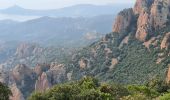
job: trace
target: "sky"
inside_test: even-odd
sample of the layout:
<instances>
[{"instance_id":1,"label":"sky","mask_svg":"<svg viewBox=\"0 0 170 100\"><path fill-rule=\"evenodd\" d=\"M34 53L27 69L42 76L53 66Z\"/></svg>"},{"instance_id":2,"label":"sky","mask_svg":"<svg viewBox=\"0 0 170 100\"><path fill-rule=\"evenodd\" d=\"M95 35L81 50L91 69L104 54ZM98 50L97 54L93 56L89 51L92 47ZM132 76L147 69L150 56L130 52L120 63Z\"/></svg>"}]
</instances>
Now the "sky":
<instances>
[{"instance_id":1,"label":"sky","mask_svg":"<svg viewBox=\"0 0 170 100\"><path fill-rule=\"evenodd\" d=\"M0 9L7 8L11 6L16 5L20 6L24 8L35 9L54 9L61 8L74 5L79 4L88 4L103 5L107 4L122 3L133 3L136 1L134 0L0 0Z\"/></svg>"}]
</instances>

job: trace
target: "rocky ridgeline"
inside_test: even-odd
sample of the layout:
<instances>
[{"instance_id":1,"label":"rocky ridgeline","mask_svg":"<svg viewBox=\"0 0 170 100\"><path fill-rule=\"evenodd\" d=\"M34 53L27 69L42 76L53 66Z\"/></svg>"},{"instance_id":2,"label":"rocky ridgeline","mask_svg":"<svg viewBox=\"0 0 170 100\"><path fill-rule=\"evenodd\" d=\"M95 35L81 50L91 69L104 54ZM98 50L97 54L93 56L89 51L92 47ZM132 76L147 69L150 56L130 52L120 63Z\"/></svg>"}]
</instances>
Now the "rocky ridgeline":
<instances>
[{"instance_id":1,"label":"rocky ridgeline","mask_svg":"<svg viewBox=\"0 0 170 100\"><path fill-rule=\"evenodd\" d=\"M122 33L128 33L133 30L128 31L131 27L135 27L135 35L136 39L142 42L148 50L150 45L159 46L162 51L163 49L166 50L169 52L170 44L170 32L160 34L161 32L160 31L165 28L169 26L170 19L170 0L137 0L135 5L133 9L126 9L119 13L116 19L115 23L113 27L113 32ZM160 55L166 55L163 52L158 54L158 58L156 63L159 64L164 60L165 60L165 57L161 57ZM167 72L167 82L169 82L170 80L170 67L169 70ZM159 35L156 34L157 30L159 33ZM158 45L158 41L162 42ZM170 53L168 53L169 54L165 56L170 56ZM159 37L163 37L162 39Z\"/></svg>"},{"instance_id":2,"label":"rocky ridgeline","mask_svg":"<svg viewBox=\"0 0 170 100\"><path fill-rule=\"evenodd\" d=\"M38 54L42 52L43 52L43 48L42 48L35 44L23 43L21 43L18 47L16 51L15 56L17 56L19 58L24 58L29 57L29 56Z\"/></svg>"},{"instance_id":3,"label":"rocky ridgeline","mask_svg":"<svg viewBox=\"0 0 170 100\"><path fill-rule=\"evenodd\" d=\"M169 22L170 12L169 8L170 6L170 0L137 0L135 5L133 9L128 9L124 10L118 14L117 18L113 27L113 32L117 32L120 33L124 32L128 32L129 27L135 24L133 23L132 19L133 21L135 17L136 18L136 22L134 23L137 23L136 28L136 34L135 34L137 39L144 42L145 41L147 41L150 36L153 36L155 31L163 28L166 27L167 23Z\"/></svg>"},{"instance_id":4,"label":"rocky ridgeline","mask_svg":"<svg viewBox=\"0 0 170 100\"><path fill-rule=\"evenodd\" d=\"M129 80L133 80L134 76L139 78L134 82L139 83L139 81L142 77L147 75L139 75L140 73L135 74L135 71L140 70L142 74L144 73L148 73L148 76L152 76L154 72L150 71L150 72L142 70L143 66L147 62L140 62L143 64L137 69L136 67L131 69L134 66L129 66L131 62L137 58L132 57L129 61L129 65L127 65L122 68L116 68L119 63L123 62L124 58L126 57L126 53L122 56L121 54L123 50L121 50L125 44L128 44L130 36L129 34L132 33L137 40L143 43L150 53L150 45L151 45L162 50L168 51L170 47L170 33L168 32L161 34L157 35L156 32L161 30L169 25L170 17L170 0L137 0L134 8L126 9L120 12L117 17L114 24L113 29L114 34L108 34L99 41L91 45L86 51L75 54L72 58L71 66L67 67L65 65L57 63L51 63L51 65L43 64L37 64L37 66L33 68L27 67L28 65L21 64L17 65L14 69L9 72L2 72L0 79L0 81L8 84L11 88L13 93L13 97L10 97L14 100L23 100L27 96L33 91L38 91L43 92L48 89L52 86L56 84L61 83L67 80L72 80L72 78L80 77L86 75L91 74L95 76L97 74L100 79L100 77L105 78L107 72L109 79L113 79L113 80L117 78L118 82L129 83L124 81ZM22 44L16 51L15 56L19 58L27 58L31 55L35 55L41 53L43 49L33 45ZM156 55L156 60L151 58L149 60L153 61L154 64L159 64L166 58L164 55L170 56L170 52L168 55L161 51ZM125 71L123 70L123 74L121 77L126 77L126 80L120 80L120 74L123 69L128 66L129 68ZM167 71L167 82L170 82L170 67ZM116 36L118 34L126 34L122 36L125 38ZM147 68L153 66L146 65ZM114 73L114 68L118 73ZM114 74L118 76L110 77ZM103 69L100 67L104 66Z\"/></svg>"},{"instance_id":5,"label":"rocky ridgeline","mask_svg":"<svg viewBox=\"0 0 170 100\"><path fill-rule=\"evenodd\" d=\"M51 65L43 64L36 64L38 65L34 67L36 68L31 68L23 64L18 64L12 71L8 72L2 72L1 79L0 81L9 85L13 94L13 95L11 98L11 100L23 100L34 91L34 90L39 92L43 92L48 89L52 86L56 84L61 83L67 80L67 77L64 65L56 63L52 63Z\"/></svg>"}]
</instances>

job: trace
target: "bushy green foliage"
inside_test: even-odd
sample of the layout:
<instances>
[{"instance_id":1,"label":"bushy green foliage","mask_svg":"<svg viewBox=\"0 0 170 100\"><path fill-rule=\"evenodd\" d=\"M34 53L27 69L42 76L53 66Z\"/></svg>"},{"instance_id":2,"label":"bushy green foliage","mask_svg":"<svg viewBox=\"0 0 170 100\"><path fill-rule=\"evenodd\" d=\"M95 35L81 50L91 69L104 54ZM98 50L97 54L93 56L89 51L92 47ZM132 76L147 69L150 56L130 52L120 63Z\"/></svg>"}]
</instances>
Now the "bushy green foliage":
<instances>
[{"instance_id":1,"label":"bushy green foliage","mask_svg":"<svg viewBox=\"0 0 170 100\"><path fill-rule=\"evenodd\" d=\"M149 46L149 48L145 47L143 42L138 41L135 36L136 31L134 27L133 31L125 33L115 33L113 32L106 35L100 40L96 42L91 45L86 47L78 52L73 62L72 61L68 67L72 72L73 70L73 78L78 79L79 79L84 75L92 75L103 81L108 81L112 80L117 83L128 84L143 84L148 82L153 77L158 76L162 78L163 79L165 78L165 74L169 63L170 63L170 56L167 56L169 52L168 50L160 49L160 46L163 39L166 33L170 31L170 26L167 26L167 27L160 30L155 31L152 37L154 37L157 39L154 41ZM88 67L87 67L82 70L79 65L79 61L83 58L84 58L88 60ZM112 59L115 58L118 60L118 64L113 67L115 68L111 69L110 70L111 63L112 65ZM123 39L128 36L129 37L128 42L128 44L124 44L121 48L120 45ZM163 58L163 60L158 64L157 62L159 58ZM160 57L159 56L160 53L164 53L164 55ZM112 52L108 53L107 54L107 50L109 50ZM152 39L149 35L148 40ZM134 18L134 22L134 26L136 22ZM95 53L92 52L94 49Z\"/></svg>"},{"instance_id":2,"label":"bushy green foliage","mask_svg":"<svg viewBox=\"0 0 170 100\"><path fill-rule=\"evenodd\" d=\"M168 92L168 91L170 88L169 84L166 83L165 80L163 80L158 77L157 77L153 79L146 84L147 86L159 92L159 93L163 93Z\"/></svg>"},{"instance_id":3,"label":"bushy green foliage","mask_svg":"<svg viewBox=\"0 0 170 100\"><path fill-rule=\"evenodd\" d=\"M164 94L158 98L161 100L170 100L170 93L165 93L167 94Z\"/></svg>"},{"instance_id":4,"label":"bushy green foliage","mask_svg":"<svg viewBox=\"0 0 170 100\"><path fill-rule=\"evenodd\" d=\"M160 44L163 37L160 37L157 42L159 43L156 45L150 45L149 49L144 46L142 41L141 42L135 38L133 33L125 34L110 33L105 36L103 40L98 41L78 52L74 58L73 63L72 61L68 67L69 70L74 72L72 77L76 79L80 79L83 75L91 75L96 77L100 80L104 81L108 81L112 80L117 83L128 84L143 84L148 82L153 77L158 76L162 78L162 79L165 78L165 74L169 63L170 63L170 57L166 56L169 53L165 51L167 50L161 50L160 48ZM82 59L87 59L88 64L87 62L88 67L81 69L79 65L79 61ZM124 44L121 48L119 47L121 42L127 35L129 38L129 40L128 44ZM165 56L161 57L166 59L162 60L159 64L156 63L159 57L157 55L161 53L164 53ZM115 65L114 68L110 69L111 63L112 65L112 59L114 58L118 60L118 64ZM113 51L107 54L107 50ZM95 50L95 53L94 53L90 51Z\"/></svg>"},{"instance_id":5,"label":"bushy green foliage","mask_svg":"<svg viewBox=\"0 0 170 100\"><path fill-rule=\"evenodd\" d=\"M117 99L123 97L124 96L128 96L130 94L128 90L128 89L121 85L115 84L110 84L112 85L106 84L104 84L100 86L100 91L106 93L110 94L111 96Z\"/></svg>"},{"instance_id":6,"label":"bushy green foliage","mask_svg":"<svg viewBox=\"0 0 170 100\"><path fill-rule=\"evenodd\" d=\"M34 93L27 99L30 100L114 100L128 95L128 92L126 88L120 85L102 85L95 79L90 77L86 77L78 81L74 82L57 85L53 87L53 88L49 90L44 93Z\"/></svg>"},{"instance_id":7,"label":"bushy green foliage","mask_svg":"<svg viewBox=\"0 0 170 100\"><path fill-rule=\"evenodd\" d=\"M31 95L28 99L29 100L156 100L154 99L163 100L169 100L170 96L170 92L167 91L170 89L169 87L168 87L166 92L161 92L160 94L159 90L151 85L127 85L113 84L103 83L97 82L99 81L94 78L90 77L84 77L84 78L78 81L70 82L71 83L60 84L55 86L49 90L42 93L36 92ZM161 82L163 81L158 81ZM164 83L159 83L162 84Z\"/></svg>"},{"instance_id":8,"label":"bushy green foliage","mask_svg":"<svg viewBox=\"0 0 170 100\"><path fill-rule=\"evenodd\" d=\"M9 98L12 94L11 90L5 85L0 82L0 100L9 100Z\"/></svg>"},{"instance_id":9,"label":"bushy green foliage","mask_svg":"<svg viewBox=\"0 0 170 100\"><path fill-rule=\"evenodd\" d=\"M156 90L152 89L148 88L150 87L136 85L130 85L127 87L129 91L131 94L131 95L135 95L140 94L144 95L149 98L152 99L150 98L154 98L158 96L159 96L159 94Z\"/></svg>"},{"instance_id":10,"label":"bushy green foliage","mask_svg":"<svg viewBox=\"0 0 170 100\"><path fill-rule=\"evenodd\" d=\"M32 93L30 97L29 96L28 100L47 100L47 98L42 94L44 93L35 92L33 93Z\"/></svg>"}]
</instances>

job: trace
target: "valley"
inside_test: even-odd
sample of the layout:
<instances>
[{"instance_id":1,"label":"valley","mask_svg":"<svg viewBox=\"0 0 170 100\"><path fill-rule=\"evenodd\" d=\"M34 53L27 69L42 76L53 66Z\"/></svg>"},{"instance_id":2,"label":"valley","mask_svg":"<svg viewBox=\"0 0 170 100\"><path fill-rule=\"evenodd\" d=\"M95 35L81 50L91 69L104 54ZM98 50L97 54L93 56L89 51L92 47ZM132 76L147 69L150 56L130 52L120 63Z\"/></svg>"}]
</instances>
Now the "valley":
<instances>
[{"instance_id":1,"label":"valley","mask_svg":"<svg viewBox=\"0 0 170 100\"><path fill-rule=\"evenodd\" d=\"M114 15L104 15L89 17L68 18L68 17L55 18L49 17L43 17L23 22L5 21L0 22L0 31L4 32L0 34L0 57L1 63L0 67L1 71L0 81L7 84L11 88L13 93L12 100L23 100L27 98L30 100L39 100L36 98L40 98L43 100L71 100L79 100L80 98L83 100L170 100L169 92L170 86L169 84L170 80L170 40L170 0L137 0L133 8L127 8L119 12L116 17Z\"/></svg>"}]
</instances>

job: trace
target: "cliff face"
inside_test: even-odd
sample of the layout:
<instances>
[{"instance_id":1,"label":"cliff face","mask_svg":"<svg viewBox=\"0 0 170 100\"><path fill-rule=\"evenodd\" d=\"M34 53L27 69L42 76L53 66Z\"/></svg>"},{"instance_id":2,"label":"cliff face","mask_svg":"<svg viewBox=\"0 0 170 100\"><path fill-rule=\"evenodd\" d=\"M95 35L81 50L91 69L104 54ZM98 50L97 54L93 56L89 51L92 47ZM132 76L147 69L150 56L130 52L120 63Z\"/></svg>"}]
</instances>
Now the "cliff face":
<instances>
[{"instance_id":1,"label":"cliff face","mask_svg":"<svg viewBox=\"0 0 170 100\"><path fill-rule=\"evenodd\" d=\"M120 33L124 31L125 32L127 32L128 26L131 26L131 20L128 19L130 19L134 20L132 16L136 16L137 20L136 33L136 38L139 40L144 42L145 41L149 38L154 35L155 31L156 31L165 27L166 27L167 23L169 22L168 17L170 17L169 11L170 1L168 0L137 0L135 5L133 9L133 12L131 9L123 11L125 12L123 13L129 13L124 16L120 13L117 17L113 30L113 32L118 32Z\"/></svg>"},{"instance_id":2,"label":"cliff face","mask_svg":"<svg viewBox=\"0 0 170 100\"><path fill-rule=\"evenodd\" d=\"M39 92L45 92L43 91L47 90L52 86L56 84L61 83L67 80L66 74L66 70L64 65L56 63L52 62L54 63L51 63L50 68L47 70L42 72L42 75L41 73L36 81L35 86L35 90Z\"/></svg>"},{"instance_id":3,"label":"cliff face","mask_svg":"<svg viewBox=\"0 0 170 100\"><path fill-rule=\"evenodd\" d=\"M51 87L51 85L49 81L48 80L47 74L44 72L43 71L42 75L39 76L38 79L35 84L35 91L42 92L44 92Z\"/></svg>"},{"instance_id":4,"label":"cliff face","mask_svg":"<svg viewBox=\"0 0 170 100\"><path fill-rule=\"evenodd\" d=\"M16 84L14 84L9 88L11 88L12 96L11 95L10 100L25 100L23 95L19 89L17 88Z\"/></svg>"},{"instance_id":5,"label":"cliff face","mask_svg":"<svg viewBox=\"0 0 170 100\"><path fill-rule=\"evenodd\" d=\"M169 49L170 47L170 31L168 30L170 23L169 25L170 19L170 0L137 0L132 12L130 16L136 16L136 21L137 25L136 26L136 31L135 36L137 40L144 42L144 46L150 50L150 48L151 46L155 48L155 49L159 48L164 51L159 51L156 62L157 64L164 63L165 63L166 67L168 66L169 68L169 63L163 61L167 61L167 60L170 55ZM121 30L125 29L123 28L125 27L118 22L122 22L127 16L122 16L118 15L117 18L120 21L116 21L115 25L120 27L118 28L117 29L122 29L118 31L115 29L113 30L113 32L123 33L122 32ZM168 84L169 83L170 77L170 72L168 67L167 80ZM127 10L126 13L131 11L132 10ZM126 24L122 23L125 25L128 25ZM114 25L114 28L116 27ZM126 21L129 22L131 21ZM159 44L160 41L160 46ZM150 52L152 52L151 50ZM127 33L127 30L126 31ZM168 53L165 53L166 52Z\"/></svg>"},{"instance_id":6,"label":"cliff face","mask_svg":"<svg viewBox=\"0 0 170 100\"><path fill-rule=\"evenodd\" d=\"M16 66L12 71L7 74L1 74L5 78L0 78L0 80L6 82L11 85L12 83L17 85L12 88L15 93L14 98L22 98L22 93L24 97L34 90L41 92L43 92L48 89L52 86L56 84L64 82L68 80L78 79L84 76L89 75L95 76L103 81L114 81L118 83L129 84L142 84L157 75L162 77L167 76L167 83L170 79L170 67L168 70L170 59L170 54L169 50L170 46L170 26L169 22L170 12L169 10L170 6L170 0L137 0L134 8L130 9L126 9L119 13L116 19L115 23L113 27L113 32L104 36L101 40L96 42L75 54L66 64L54 63L49 64L51 65L43 64L38 64L33 68L28 67L22 64ZM16 56L23 58L31 55L35 55L44 51L40 48L35 46L30 46L23 44L17 49ZM50 58L55 55L51 55L47 57ZM23 91L28 90L28 93ZM164 72L168 69L167 73ZM53 51L49 52L52 53Z\"/></svg>"},{"instance_id":7,"label":"cliff face","mask_svg":"<svg viewBox=\"0 0 170 100\"><path fill-rule=\"evenodd\" d=\"M122 11L118 14L118 15L115 21L115 23L113 27L113 32L124 33L122 32L127 32L128 28L130 28L131 25L134 18L134 14L132 9L126 9Z\"/></svg>"},{"instance_id":8,"label":"cliff face","mask_svg":"<svg viewBox=\"0 0 170 100\"><path fill-rule=\"evenodd\" d=\"M152 4L154 1L155 0L137 0L133 10L135 14L139 14L145 11L149 10L149 8Z\"/></svg>"},{"instance_id":9,"label":"cliff face","mask_svg":"<svg viewBox=\"0 0 170 100\"><path fill-rule=\"evenodd\" d=\"M20 44L16 51L15 55L20 58L22 58L27 57L31 55L35 55L40 53L44 50L43 49L34 44L23 43L21 44Z\"/></svg>"},{"instance_id":10,"label":"cliff face","mask_svg":"<svg viewBox=\"0 0 170 100\"><path fill-rule=\"evenodd\" d=\"M23 64L19 64L14 67L11 71L5 72L1 71L0 80L0 82L7 83L10 88L13 94L10 98L12 100L25 100L33 91L44 92L44 91L49 89L52 86L59 83L62 83L67 80L67 76L65 66L61 64L55 63L51 63L51 65L43 64L38 64L34 67L33 68L25 65Z\"/></svg>"},{"instance_id":11,"label":"cliff face","mask_svg":"<svg viewBox=\"0 0 170 100\"><path fill-rule=\"evenodd\" d=\"M21 92L24 96L25 99L34 89L34 86L37 75L35 73L31 68L23 64L20 64L16 66L12 71L12 76L9 77L11 77L15 80L11 83L13 84L17 84L15 85L17 86L19 90L15 90L17 91L21 91Z\"/></svg>"},{"instance_id":12,"label":"cliff face","mask_svg":"<svg viewBox=\"0 0 170 100\"><path fill-rule=\"evenodd\" d=\"M137 0L134 8L126 9L120 12L115 20L113 27L113 33L108 34L99 41L92 44L81 51L74 55L72 62L70 66L74 66L70 68L72 73L72 77L76 79L82 76L89 75L93 75L100 79L105 81L109 80L113 80L119 83L132 84L132 83L137 84L141 84L151 79L155 76L160 76L161 78L167 76L169 81L170 80L168 71L168 77L165 73L169 64L170 54L169 50L170 46L170 9L170 0Z\"/></svg>"},{"instance_id":13,"label":"cliff face","mask_svg":"<svg viewBox=\"0 0 170 100\"><path fill-rule=\"evenodd\" d=\"M161 43L161 49L167 49L168 50L170 46L170 32L168 33L166 33Z\"/></svg>"}]
</instances>

